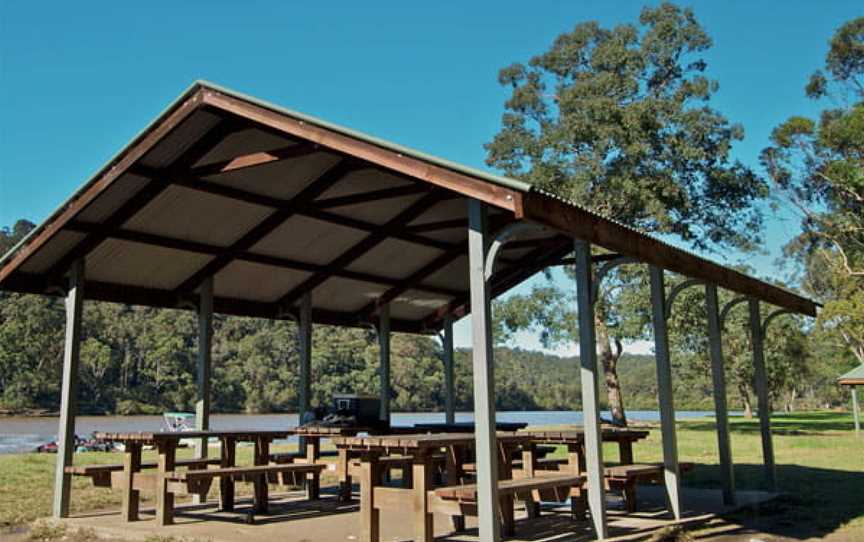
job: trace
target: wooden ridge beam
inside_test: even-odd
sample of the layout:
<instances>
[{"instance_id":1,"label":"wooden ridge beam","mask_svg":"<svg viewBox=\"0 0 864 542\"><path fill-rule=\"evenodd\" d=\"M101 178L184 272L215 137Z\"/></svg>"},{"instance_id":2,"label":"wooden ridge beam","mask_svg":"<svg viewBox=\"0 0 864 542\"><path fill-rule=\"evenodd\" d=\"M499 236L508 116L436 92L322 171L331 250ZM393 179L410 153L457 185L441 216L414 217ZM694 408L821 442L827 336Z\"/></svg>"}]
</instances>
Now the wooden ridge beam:
<instances>
[{"instance_id":1,"label":"wooden ridge beam","mask_svg":"<svg viewBox=\"0 0 864 542\"><path fill-rule=\"evenodd\" d=\"M358 243L353 246L331 261L328 265L333 269L346 267L379 244L394 232L404 227L404 225L419 216L440 201L443 196L440 190L429 193L409 206ZM304 292L311 291L333 275L333 270L325 272L317 273L290 291L277 302L281 306L291 306Z\"/></svg>"},{"instance_id":2,"label":"wooden ridge beam","mask_svg":"<svg viewBox=\"0 0 864 542\"><path fill-rule=\"evenodd\" d=\"M321 194L339 181L354 168L356 163L350 160L343 159L331 167L297 194L288 205L276 210L255 226L229 247L226 251L206 264L177 288L178 292L186 292L194 290L206 277L214 275L228 265L236 253L247 250L286 221L301 208L307 205Z\"/></svg>"},{"instance_id":3,"label":"wooden ridge beam","mask_svg":"<svg viewBox=\"0 0 864 542\"><path fill-rule=\"evenodd\" d=\"M226 136L240 127L235 120L222 119L200 139L176 159L167 170L172 172L184 171L222 141ZM109 216L103 223L109 228L115 228L121 226L165 190L169 184L156 179L150 179L147 184ZM103 235L96 233L87 236L52 266L48 274L54 276L59 276L64 274L73 262L85 256L106 239Z\"/></svg>"},{"instance_id":4,"label":"wooden ridge beam","mask_svg":"<svg viewBox=\"0 0 864 542\"><path fill-rule=\"evenodd\" d=\"M198 296L194 294L178 295L175 291L97 281L88 281L86 297L89 300L159 308L190 310L198 305ZM279 311L277 305L273 303L245 300L223 297L214 297L214 312L227 315L273 319L293 319L293 315ZM13 291L59 297L63 290L61 284L48 281L44 276L19 272L11 276L4 288ZM319 309L314 309L312 313L313 321L318 324L357 327L366 327L374 321L358 321L355 314ZM410 333L429 333L422 329L419 322L400 319L391 319L392 331Z\"/></svg>"},{"instance_id":5,"label":"wooden ridge beam","mask_svg":"<svg viewBox=\"0 0 864 542\"><path fill-rule=\"evenodd\" d=\"M383 168L483 201L514 213L521 205L522 192L506 187L426 161L407 156L402 153L292 116L211 88L203 90L203 99L205 103L277 130L289 136L316 142L322 146L366 161Z\"/></svg>"},{"instance_id":6,"label":"wooden ridge beam","mask_svg":"<svg viewBox=\"0 0 864 542\"><path fill-rule=\"evenodd\" d=\"M110 238L165 248L216 256L226 253L228 248L204 243L167 237L160 235L124 229L107 230L102 224L73 221L64 229L84 233L96 233L103 234ZM298 261L281 257L241 251L233 254L234 259L282 268L313 273L328 271L327 267L323 265ZM333 270L338 277L383 285L394 286L400 283L400 279L381 276L369 273L351 271L344 269ZM463 291L431 286L419 286L418 290L450 297L456 297L462 295Z\"/></svg>"},{"instance_id":7,"label":"wooden ridge beam","mask_svg":"<svg viewBox=\"0 0 864 542\"><path fill-rule=\"evenodd\" d=\"M692 278L700 279L726 289L808 316L816 316L816 303L806 298L682 250L590 212L541 193L529 192L523 198L519 217L550 227L574 237L585 240L617 253L635 258L642 262Z\"/></svg>"}]
</instances>

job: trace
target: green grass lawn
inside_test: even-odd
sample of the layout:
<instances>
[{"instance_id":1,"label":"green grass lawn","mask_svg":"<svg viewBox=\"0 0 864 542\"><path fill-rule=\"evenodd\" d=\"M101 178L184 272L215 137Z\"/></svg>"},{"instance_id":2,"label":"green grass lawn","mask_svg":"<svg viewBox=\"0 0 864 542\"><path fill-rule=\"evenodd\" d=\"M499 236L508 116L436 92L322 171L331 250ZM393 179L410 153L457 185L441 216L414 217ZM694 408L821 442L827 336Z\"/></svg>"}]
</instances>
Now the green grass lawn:
<instances>
[{"instance_id":1,"label":"green grass lawn","mask_svg":"<svg viewBox=\"0 0 864 542\"><path fill-rule=\"evenodd\" d=\"M864 438L856 438L851 430L851 415L831 412L816 412L773 417L774 441L779 490L789 495L768 507L740 512L730 519L773 534L793 535L797 538L841 533L850 539L864 538ZM25 525L36 519L50 515L55 456L47 454L0 454L0 532ZM684 485L698 487L720 487L716 450L716 436L712 419L687 420L678 424L679 460L697 463L697 468L684 479ZM763 481L758 421L733 418L731 424L736 483L739 489L759 489ZM76 478L73 485L72 504L73 513L120 506L120 491L92 487L88 479ZM633 446L636 462L661 461L660 432L654 428L649 438ZM115 453L82 453L75 456L75 464L120 463L123 455ZM239 447L238 464L251 463L252 447ZM604 448L605 460L612 462L617 461L617 446L609 445ZM325 472L324 484L336 482L332 473ZM238 484L238 494L251 490L244 484ZM192 450L179 450L179 457L189 457ZM155 452L145 452L144 460L155 459ZM144 500L152 500L154 496L144 493ZM286 451L285 447L275 447L273 451Z\"/></svg>"}]
</instances>

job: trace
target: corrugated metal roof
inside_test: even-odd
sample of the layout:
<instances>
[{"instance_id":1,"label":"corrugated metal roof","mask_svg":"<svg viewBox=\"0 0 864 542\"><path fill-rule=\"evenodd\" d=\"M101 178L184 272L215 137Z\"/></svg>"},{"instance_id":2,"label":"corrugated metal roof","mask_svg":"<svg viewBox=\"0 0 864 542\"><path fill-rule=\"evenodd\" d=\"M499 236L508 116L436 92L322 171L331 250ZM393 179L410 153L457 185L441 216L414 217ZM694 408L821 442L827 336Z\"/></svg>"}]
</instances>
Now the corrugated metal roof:
<instances>
[{"instance_id":1,"label":"corrugated metal roof","mask_svg":"<svg viewBox=\"0 0 864 542\"><path fill-rule=\"evenodd\" d=\"M846 382L852 383L850 382L864 383L864 364L861 364L844 374L838 378L838 382L842 384Z\"/></svg>"},{"instance_id":2,"label":"corrugated metal roof","mask_svg":"<svg viewBox=\"0 0 864 542\"><path fill-rule=\"evenodd\" d=\"M154 304L171 303L192 286L204 265L228 254L228 264L216 270L226 283L215 290L230 302L239 302L238 313L270 313L270 308L259 305L293 297L294 288L317 273L324 279L314 290L319 296L313 307L328 311L366 310L377 297L436 257L444 243L456 248L465 237L465 228L422 233L433 243L421 243L411 250L390 250L404 242L380 239L342 269L376 275L392 282L370 283L337 277L327 270L329 263L370 234L369 224L383 224L422 196L406 196L328 208L332 220L343 216L341 227L295 214L243 249L233 245L315 180L317 175L334 167L339 155L365 157L358 165L356 157L347 175L318 198L356 194L420 182L441 183L444 188L477 198L470 190L495 188L497 207L489 207L492 218L512 220L514 207L502 203L504 196L512 203L522 193L557 200L588 215L663 246L672 246L518 180L461 165L202 81L198 81L31 234L0 259L0 276L14 255L50 225L52 236L38 239L37 250L13 272L46 273L85 236L77 231L98 232L100 224L133 198L162 182L168 187L122 223L122 230L93 248L87 262L89 278L104 281L95 289L108 299L123 301L123 284L150 288L129 298ZM449 299L423 290L467 293L467 263L463 253L444 262L395 297L404 317L421 321ZM226 118L222 114L245 122L216 141L190 165L212 165L257 153L285 151L295 157L192 179L171 179L175 170L156 169L172 164L187 149L193 148ZM423 224L445 220L467 221L465 200L451 198L424 210L404 225ZM296 132L289 126L298 121L351 139L350 146L320 144L307 153L295 145L309 132ZM399 162L376 162L378 154L365 154L357 140L398 155ZM18 291L38 291L43 277L11 276ZM526 279L533 272L532 261L519 262L529 251L514 252L513 270L523 266ZM207 101L220 93L244 103L232 113L233 103ZM124 160L137 176L127 173L106 183L101 180L124 171L115 165ZM265 126L262 120L270 111L279 122L290 117L288 124ZM79 198L96 196L82 210L72 206ZM436 178L426 175L435 166L449 171ZM133 165L126 153L144 153ZM238 263L237 257L258 260L261 264ZM141 141L153 146L145 151L135 149ZM558 234L551 232L543 236L547 240ZM71 219L66 209L78 212ZM703 260L676 248L680 253Z\"/></svg>"}]
</instances>

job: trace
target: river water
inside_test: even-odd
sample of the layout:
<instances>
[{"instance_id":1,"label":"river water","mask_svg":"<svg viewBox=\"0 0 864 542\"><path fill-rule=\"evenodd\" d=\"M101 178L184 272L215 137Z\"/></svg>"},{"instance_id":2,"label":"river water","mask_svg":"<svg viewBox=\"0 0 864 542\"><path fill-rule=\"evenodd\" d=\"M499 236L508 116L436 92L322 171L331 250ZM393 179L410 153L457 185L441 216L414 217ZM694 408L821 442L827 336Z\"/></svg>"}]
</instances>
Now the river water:
<instances>
[{"instance_id":1,"label":"river water","mask_svg":"<svg viewBox=\"0 0 864 542\"><path fill-rule=\"evenodd\" d=\"M58 417L0 417L0 454L32 451L39 445L56 439L58 426ZM76 435L87 436L94 431L156 431L164 429L162 416L81 416L76 419ZM211 428L215 430L278 430L293 427L298 424L298 416L294 414L217 414L211 416ZM535 425L582 424L582 413L578 411L506 411L497 413L497 420L504 422L522 422ZM408 426L418 423L444 422L444 413L392 413L392 424L398 426ZM628 411L628 419L636 421L657 421L660 417L658 411ZM712 416L714 412L702 411L676 411L677 419ZM457 421L473 421L473 413L461 412L456 415ZM603 418L609 418L610 414L604 411Z\"/></svg>"}]
</instances>

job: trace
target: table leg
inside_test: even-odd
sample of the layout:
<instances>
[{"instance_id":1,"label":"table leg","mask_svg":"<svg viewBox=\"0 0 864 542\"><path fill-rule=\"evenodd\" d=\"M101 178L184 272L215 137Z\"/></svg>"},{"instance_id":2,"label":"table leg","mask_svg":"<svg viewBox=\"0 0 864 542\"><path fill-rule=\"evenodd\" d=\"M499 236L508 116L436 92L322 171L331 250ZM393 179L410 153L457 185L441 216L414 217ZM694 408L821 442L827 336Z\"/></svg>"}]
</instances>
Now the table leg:
<instances>
[{"instance_id":1,"label":"table leg","mask_svg":"<svg viewBox=\"0 0 864 542\"><path fill-rule=\"evenodd\" d=\"M360 479L360 498L361 532L360 538L361 542L378 542L380 538L380 515L374 504L374 487L378 478L378 471L380 467L377 453L366 453L361 456Z\"/></svg>"},{"instance_id":2,"label":"table leg","mask_svg":"<svg viewBox=\"0 0 864 542\"><path fill-rule=\"evenodd\" d=\"M572 443L567 445L568 455L568 461L567 468L568 472L577 475L581 475L585 470L585 464L584 445ZM586 515L587 490L582 486L571 488L570 492L571 512L572 517L577 520L584 520Z\"/></svg>"},{"instance_id":3,"label":"table leg","mask_svg":"<svg viewBox=\"0 0 864 542\"><path fill-rule=\"evenodd\" d=\"M220 503L222 511L233 511L234 507L234 481L229 477L220 477ZM223 437L221 444L221 450L220 467L231 467L235 466L236 460L236 440L232 437Z\"/></svg>"},{"instance_id":4,"label":"table leg","mask_svg":"<svg viewBox=\"0 0 864 542\"><path fill-rule=\"evenodd\" d=\"M451 446L446 449L446 485L452 486L453 485L461 484L463 474L462 469L463 457L464 453L462 448L458 446ZM465 530L465 517L462 515L451 516L452 527L456 532Z\"/></svg>"},{"instance_id":5,"label":"table leg","mask_svg":"<svg viewBox=\"0 0 864 542\"><path fill-rule=\"evenodd\" d=\"M339 500L345 502L350 501L352 497L352 480L349 471L350 458L347 448L338 448L337 467L339 482Z\"/></svg>"},{"instance_id":6,"label":"table leg","mask_svg":"<svg viewBox=\"0 0 864 542\"><path fill-rule=\"evenodd\" d=\"M310 500L317 500L320 496L320 484L319 473L317 472L306 474L305 484L306 497ZM307 437L305 445L306 461L310 464L317 464L320 459L320 437Z\"/></svg>"},{"instance_id":7,"label":"table leg","mask_svg":"<svg viewBox=\"0 0 864 542\"><path fill-rule=\"evenodd\" d=\"M433 488L432 480L433 470L432 455L422 450L418 450L412 457L413 506L413 512L414 538L415 542L433 542L433 516L430 509L427 492Z\"/></svg>"},{"instance_id":8,"label":"table leg","mask_svg":"<svg viewBox=\"0 0 864 542\"><path fill-rule=\"evenodd\" d=\"M122 508L124 516L124 520L128 522L139 520L139 491L134 488L134 477L140 472L142 449L141 443L127 443L125 451L123 467L124 475L122 502Z\"/></svg>"},{"instance_id":9,"label":"table leg","mask_svg":"<svg viewBox=\"0 0 864 542\"><path fill-rule=\"evenodd\" d=\"M173 523L174 509L174 494L168 490L167 481L167 475L175 470L176 448L177 442L174 440L168 440L157 443L158 454L157 471L157 487L156 496L157 524L164 526Z\"/></svg>"},{"instance_id":10,"label":"table leg","mask_svg":"<svg viewBox=\"0 0 864 542\"><path fill-rule=\"evenodd\" d=\"M633 452L632 441L629 439L621 439L619 442L619 460L622 465L633 465Z\"/></svg>"},{"instance_id":11,"label":"table leg","mask_svg":"<svg viewBox=\"0 0 864 542\"><path fill-rule=\"evenodd\" d=\"M266 473L255 477L254 484L254 511L257 513L268 513L268 481ZM260 437L255 440L255 447L253 459L254 465L265 465L269 463L269 439Z\"/></svg>"},{"instance_id":12,"label":"table leg","mask_svg":"<svg viewBox=\"0 0 864 542\"><path fill-rule=\"evenodd\" d=\"M532 478L535 474L535 468L536 446L533 442L524 445L522 455L523 473L526 478ZM540 505L541 497L539 491L532 491L531 498L525 501L525 504L528 517L532 519L540 516Z\"/></svg>"},{"instance_id":13,"label":"table leg","mask_svg":"<svg viewBox=\"0 0 864 542\"><path fill-rule=\"evenodd\" d=\"M502 530L502 535L507 536L512 536L515 531L515 513L514 506L515 500L513 495L505 495L499 497L499 504L501 512ZM514 449L510 446L503 443L499 445L499 455L498 476L499 480L512 479L512 457Z\"/></svg>"}]
</instances>

